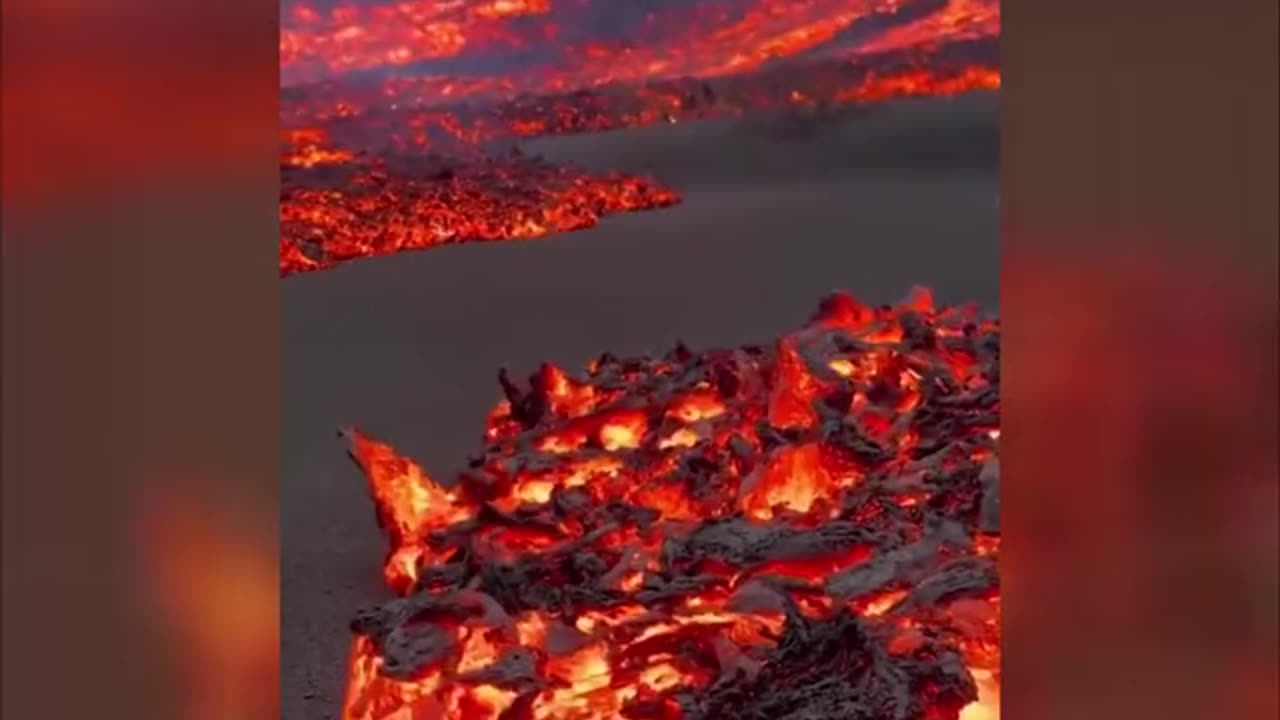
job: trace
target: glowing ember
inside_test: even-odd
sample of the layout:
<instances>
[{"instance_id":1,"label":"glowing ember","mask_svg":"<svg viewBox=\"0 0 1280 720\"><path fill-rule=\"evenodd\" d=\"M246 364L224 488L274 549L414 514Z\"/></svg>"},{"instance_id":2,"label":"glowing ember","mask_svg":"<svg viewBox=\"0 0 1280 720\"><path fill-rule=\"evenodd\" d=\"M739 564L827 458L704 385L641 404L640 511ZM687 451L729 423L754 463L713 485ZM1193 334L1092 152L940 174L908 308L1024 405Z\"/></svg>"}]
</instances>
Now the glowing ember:
<instances>
[{"instance_id":1,"label":"glowing ember","mask_svg":"<svg viewBox=\"0 0 1280 720\"><path fill-rule=\"evenodd\" d=\"M359 614L344 715L349 720L416 717L507 720L896 718L985 720L999 716L998 464L999 325L970 308L934 309L928 292L917 292L901 306L872 308L841 294L828 299L807 325L770 346L694 352L682 346L660 358L599 357L578 377L547 364L522 385L501 374L505 397L490 415L483 452L447 488L384 445L352 430L350 452L364 472L390 544L386 576L401 597Z\"/></svg>"}]
</instances>

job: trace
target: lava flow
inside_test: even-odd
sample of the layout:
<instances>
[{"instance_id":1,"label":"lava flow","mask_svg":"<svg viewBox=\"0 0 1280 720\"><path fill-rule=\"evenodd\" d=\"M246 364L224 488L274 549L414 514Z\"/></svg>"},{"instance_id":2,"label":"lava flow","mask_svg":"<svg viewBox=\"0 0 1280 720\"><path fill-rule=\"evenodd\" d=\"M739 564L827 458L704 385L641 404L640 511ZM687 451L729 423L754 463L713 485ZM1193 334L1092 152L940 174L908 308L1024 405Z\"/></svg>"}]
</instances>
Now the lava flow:
<instances>
[{"instance_id":1,"label":"lava flow","mask_svg":"<svg viewBox=\"0 0 1280 720\"><path fill-rule=\"evenodd\" d=\"M590 227L607 214L665 207L681 201L678 193L651 179L616 173L595 174L510 152L521 139L780 111L821 114L831 108L908 96L942 96L998 88L999 5L993 0L644 0L626 9L596 0L421 0L390 3L376 1L318 7L311 3L286 2L281 38L282 100L281 274L323 269L351 259L471 240L521 239Z\"/></svg>"},{"instance_id":2,"label":"lava flow","mask_svg":"<svg viewBox=\"0 0 1280 720\"><path fill-rule=\"evenodd\" d=\"M828 720L834 718L926 720L998 718L999 662L998 492L999 324L970 308L934 308L929 292L918 289L899 307L868 307L841 293L827 298L807 324L770 345L694 352L681 344L663 357L620 358L603 354L577 376L545 364L525 384L499 373L505 397L489 416L483 452L448 486L359 430L346 433L391 544L383 575L399 597L357 615L344 720L407 718L518 720L689 719Z\"/></svg>"},{"instance_id":3,"label":"lava flow","mask_svg":"<svg viewBox=\"0 0 1280 720\"><path fill-rule=\"evenodd\" d=\"M325 146L322 133L301 133L300 145L285 150L282 166L280 274L324 269L346 260L467 241L528 238L589 227L606 213L665 206L679 201L677 194L644 178L614 174L592 176L515 152L505 156L462 159L419 154L361 155Z\"/></svg>"},{"instance_id":4,"label":"lava flow","mask_svg":"<svg viewBox=\"0 0 1280 720\"><path fill-rule=\"evenodd\" d=\"M308 0L286 3L281 23L280 60L283 83L297 85L378 71L393 80L425 77L451 97L558 91L685 77L705 78L753 72L792 58L811 56L842 57L998 35L999 2L988 0L631 0L624 6L600 0L405 0L342 1L325 9ZM505 67L503 74L476 73L474 67Z\"/></svg>"}]
</instances>

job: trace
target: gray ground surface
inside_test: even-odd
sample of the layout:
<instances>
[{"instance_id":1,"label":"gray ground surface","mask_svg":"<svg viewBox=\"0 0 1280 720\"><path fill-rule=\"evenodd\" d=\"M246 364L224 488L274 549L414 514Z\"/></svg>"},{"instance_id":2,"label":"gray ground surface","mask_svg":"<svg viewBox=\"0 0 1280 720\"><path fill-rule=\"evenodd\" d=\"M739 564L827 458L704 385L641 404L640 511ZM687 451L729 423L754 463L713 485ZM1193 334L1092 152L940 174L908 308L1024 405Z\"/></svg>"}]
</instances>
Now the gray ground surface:
<instances>
[{"instance_id":1,"label":"gray ground surface","mask_svg":"<svg viewBox=\"0 0 1280 720\"><path fill-rule=\"evenodd\" d=\"M721 123L659 127L539 142L533 150L591 167L651 172L683 192L686 204L672 209L608 218L596 229L525 243L474 244L357 262L336 270L286 279L282 288L282 471L280 491L282 542L282 716L287 720L326 720L339 714L349 639L347 622L354 608L385 596L378 577L384 546L358 473L345 457L334 429L352 423L393 444L438 476L448 476L477 448L485 415L500 395L495 372L504 363L521 377L546 358L574 370L605 349L618 354L667 350L680 338L694 348L764 341L804 320L825 292L843 287L874 303L895 301L915 282L932 286L939 301L997 304L999 271L998 100L993 96L908 102L842 117L827 123Z\"/></svg>"}]
</instances>

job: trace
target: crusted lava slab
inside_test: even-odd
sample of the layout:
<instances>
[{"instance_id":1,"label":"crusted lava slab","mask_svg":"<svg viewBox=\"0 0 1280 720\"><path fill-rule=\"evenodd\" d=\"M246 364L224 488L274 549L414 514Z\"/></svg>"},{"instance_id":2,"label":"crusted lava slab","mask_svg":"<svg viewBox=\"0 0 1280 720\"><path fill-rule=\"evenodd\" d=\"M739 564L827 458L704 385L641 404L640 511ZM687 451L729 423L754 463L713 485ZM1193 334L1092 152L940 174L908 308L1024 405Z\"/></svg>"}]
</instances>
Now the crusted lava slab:
<instances>
[{"instance_id":1,"label":"crusted lava slab","mask_svg":"<svg viewBox=\"0 0 1280 720\"><path fill-rule=\"evenodd\" d=\"M999 638L998 507L999 325L971 308L935 309L928 292L918 289L898 307L868 307L843 294L830 296L805 326L769 345L696 352L682 345L662 357L620 358L604 354L576 376L546 364L523 383L500 374L504 397L490 415L483 449L449 487L435 482L420 467L357 430L347 431L352 456L363 470L391 547L384 574L399 598L361 611L351 624L356 637L344 717L363 720L397 717L587 720L598 718L921 719L992 716L998 685Z\"/></svg>"}]
</instances>

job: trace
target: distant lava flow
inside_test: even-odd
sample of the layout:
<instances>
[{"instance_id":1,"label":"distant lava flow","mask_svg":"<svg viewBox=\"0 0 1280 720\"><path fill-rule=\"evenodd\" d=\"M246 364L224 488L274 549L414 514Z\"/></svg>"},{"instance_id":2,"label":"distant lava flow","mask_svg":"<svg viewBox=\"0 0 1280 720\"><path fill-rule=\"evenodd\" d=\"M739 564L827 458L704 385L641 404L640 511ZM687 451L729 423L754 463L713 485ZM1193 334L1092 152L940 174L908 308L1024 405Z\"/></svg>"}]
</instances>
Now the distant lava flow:
<instances>
[{"instance_id":1,"label":"distant lava flow","mask_svg":"<svg viewBox=\"0 0 1280 720\"><path fill-rule=\"evenodd\" d=\"M505 397L489 416L484 449L452 483L442 485L391 448L355 430L347 431L351 455L363 470L390 547L383 574L399 598L358 613L343 720L430 718L454 720L706 720L737 717L752 720L989 720L999 717L999 325L971 308L934 308L929 292L918 289L899 307L867 307L845 294L830 296L805 326L769 345L695 352L681 345L663 357L598 357L578 376L545 364L524 384L499 374Z\"/></svg>"},{"instance_id":2,"label":"distant lava flow","mask_svg":"<svg viewBox=\"0 0 1280 720\"><path fill-rule=\"evenodd\" d=\"M281 30L282 117L281 274L329 268L346 260L466 241L530 238L593 226L605 214L664 207L681 201L678 193L649 178L555 166L512 150L519 139L776 111L823 113L830 108L906 96L935 96L998 88L999 5L995 0L673 0L423 0L395 2L285 2Z\"/></svg>"},{"instance_id":3,"label":"distant lava flow","mask_svg":"<svg viewBox=\"0 0 1280 720\"><path fill-rule=\"evenodd\" d=\"M603 214L672 204L680 200L675 193L647 179L615 174L594 177L514 152L500 157L479 156L462 160L422 155L366 156L330 149L320 144L307 144L289 151L309 168L285 169L281 203L281 274L317 270L351 259L463 241L529 238L592 226Z\"/></svg>"},{"instance_id":4,"label":"distant lava flow","mask_svg":"<svg viewBox=\"0 0 1280 720\"><path fill-rule=\"evenodd\" d=\"M455 77L452 94L564 91L615 84L689 77L711 77L749 72L805 55L847 56L998 35L999 3L992 0L631 0L625 3L608 0L376 0L328 2L285 2L280 43L282 81L289 86L377 69L393 70L391 77Z\"/></svg>"}]
</instances>

